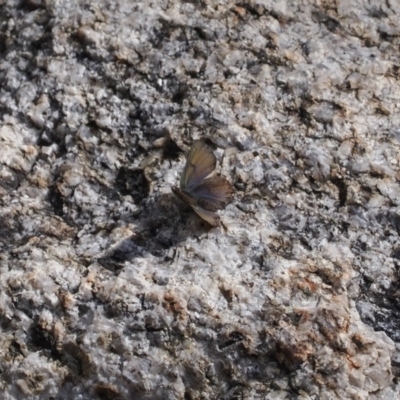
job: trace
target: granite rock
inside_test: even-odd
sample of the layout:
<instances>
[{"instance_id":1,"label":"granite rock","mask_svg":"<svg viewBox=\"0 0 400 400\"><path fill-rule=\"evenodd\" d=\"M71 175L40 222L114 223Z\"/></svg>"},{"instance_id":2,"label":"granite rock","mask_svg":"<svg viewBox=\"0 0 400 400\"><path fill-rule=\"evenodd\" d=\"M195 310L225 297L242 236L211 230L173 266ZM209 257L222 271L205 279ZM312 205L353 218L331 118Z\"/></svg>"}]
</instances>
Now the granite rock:
<instances>
[{"instance_id":1,"label":"granite rock","mask_svg":"<svg viewBox=\"0 0 400 400\"><path fill-rule=\"evenodd\" d=\"M80 1L2 0L0 20L0 390L4 399L272 399L392 399L400 397L400 358L399 315L400 205L399 26L400 5L394 1L308 1L156 0L151 2L120 0ZM170 192L177 183L190 145L197 139L204 139L218 158L217 172L233 184L235 199L221 213L222 227L210 228Z\"/></svg>"}]
</instances>

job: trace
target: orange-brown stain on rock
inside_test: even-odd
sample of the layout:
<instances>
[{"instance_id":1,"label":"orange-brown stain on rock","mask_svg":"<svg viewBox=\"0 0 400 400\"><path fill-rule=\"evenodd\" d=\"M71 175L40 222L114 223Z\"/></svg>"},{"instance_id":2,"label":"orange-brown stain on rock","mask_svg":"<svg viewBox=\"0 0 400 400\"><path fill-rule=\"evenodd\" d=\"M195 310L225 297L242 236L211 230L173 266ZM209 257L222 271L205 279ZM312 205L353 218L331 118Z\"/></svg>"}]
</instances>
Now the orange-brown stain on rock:
<instances>
[{"instance_id":1,"label":"orange-brown stain on rock","mask_svg":"<svg viewBox=\"0 0 400 400\"><path fill-rule=\"evenodd\" d=\"M182 303L181 305L182 300L178 298L171 292L166 292L163 298L163 302L162 304L164 308L168 311L172 312L174 314L180 319L184 319L186 316L186 308Z\"/></svg>"}]
</instances>

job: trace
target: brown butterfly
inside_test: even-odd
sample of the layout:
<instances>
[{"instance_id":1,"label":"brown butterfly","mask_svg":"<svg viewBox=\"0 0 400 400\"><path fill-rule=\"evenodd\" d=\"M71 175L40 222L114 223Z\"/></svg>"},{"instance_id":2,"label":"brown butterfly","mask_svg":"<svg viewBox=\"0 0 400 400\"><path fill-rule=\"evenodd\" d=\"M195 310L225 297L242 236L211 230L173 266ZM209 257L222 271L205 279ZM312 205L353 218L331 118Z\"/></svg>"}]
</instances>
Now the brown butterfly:
<instances>
[{"instance_id":1,"label":"brown butterfly","mask_svg":"<svg viewBox=\"0 0 400 400\"><path fill-rule=\"evenodd\" d=\"M180 181L180 187L172 186L172 191L182 200L191 206L196 213L203 219L213 226L217 226L219 222L219 218L215 211L223 208L231 200L232 194L232 186L226 179L216 176L205 178L215 170L216 164L216 157L208 146L202 140L196 140L193 144L186 158L187 160Z\"/></svg>"}]
</instances>

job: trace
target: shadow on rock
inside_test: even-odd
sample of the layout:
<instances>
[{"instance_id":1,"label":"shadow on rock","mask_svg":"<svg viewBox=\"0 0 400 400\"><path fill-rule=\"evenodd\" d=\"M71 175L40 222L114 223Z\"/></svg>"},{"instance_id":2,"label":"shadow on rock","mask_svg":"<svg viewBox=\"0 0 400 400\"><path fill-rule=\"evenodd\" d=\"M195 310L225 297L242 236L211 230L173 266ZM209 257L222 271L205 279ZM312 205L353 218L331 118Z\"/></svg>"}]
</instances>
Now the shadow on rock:
<instances>
[{"instance_id":1,"label":"shadow on rock","mask_svg":"<svg viewBox=\"0 0 400 400\"><path fill-rule=\"evenodd\" d=\"M149 253L154 256L163 258L164 261L172 260L175 252L174 249L180 242L185 241L188 237L200 235L210 229L209 225L203 221L192 211L190 207L182 203L171 193L157 196L145 199L140 205L141 209L140 213L136 216L136 221L137 226L134 234L118 243L107 251L106 254L97 260L104 268L114 271L121 269L125 261L130 261L136 257L142 257Z\"/></svg>"}]
</instances>

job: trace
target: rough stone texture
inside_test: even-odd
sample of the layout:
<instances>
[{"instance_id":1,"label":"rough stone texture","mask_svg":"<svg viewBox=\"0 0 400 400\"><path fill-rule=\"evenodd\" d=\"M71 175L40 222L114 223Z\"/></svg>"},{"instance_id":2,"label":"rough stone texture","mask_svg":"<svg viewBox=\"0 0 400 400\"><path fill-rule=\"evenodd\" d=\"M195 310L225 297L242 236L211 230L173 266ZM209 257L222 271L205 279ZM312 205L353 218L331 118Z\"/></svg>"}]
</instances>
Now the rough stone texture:
<instances>
[{"instance_id":1,"label":"rough stone texture","mask_svg":"<svg viewBox=\"0 0 400 400\"><path fill-rule=\"evenodd\" d=\"M346 1L111 0L94 2L57 0L1 0L0 7L0 386L1 399L297 399L395 399L400 397L399 307L400 227L400 53L399 2L394 0ZM220 214L224 225L212 230L170 193L184 165L184 152L199 138L205 139L219 159L218 171L235 185L235 200Z\"/></svg>"}]
</instances>

